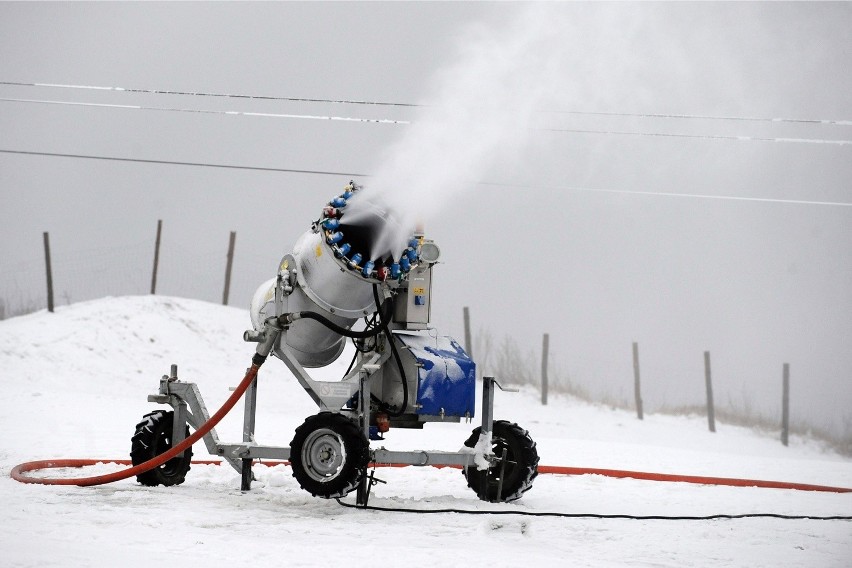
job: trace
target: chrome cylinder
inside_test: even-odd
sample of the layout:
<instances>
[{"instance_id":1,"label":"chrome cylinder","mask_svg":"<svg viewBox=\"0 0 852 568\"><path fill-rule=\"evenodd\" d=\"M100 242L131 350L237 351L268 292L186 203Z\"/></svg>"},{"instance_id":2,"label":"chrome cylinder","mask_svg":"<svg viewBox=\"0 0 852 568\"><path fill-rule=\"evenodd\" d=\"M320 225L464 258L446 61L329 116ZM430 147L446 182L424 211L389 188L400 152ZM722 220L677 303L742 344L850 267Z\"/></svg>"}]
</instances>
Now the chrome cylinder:
<instances>
[{"instance_id":1,"label":"chrome cylinder","mask_svg":"<svg viewBox=\"0 0 852 568\"><path fill-rule=\"evenodd\" d=\"M366 200L356 202L356 209L349 202L360 188L352 184L345 188L344 193L330 201L324 209L321 219L298 239L291 254L282 259L277 278L269 280L259 287L252 300L251 315L254 328L260 332L267 317L303 311L316 312L340 326L349 329L362 317L373 313L376 309L372 286L383 283L399 285L419 260L419 245L408 236L401 240L399 234L405 234L392 213ZM309 368L321 367L331 363L342 353L346 338L312 319L297 319L281 334L275 353L283 348L282 341L290 349L300 364Z\"/></svg>"}]
</instances>

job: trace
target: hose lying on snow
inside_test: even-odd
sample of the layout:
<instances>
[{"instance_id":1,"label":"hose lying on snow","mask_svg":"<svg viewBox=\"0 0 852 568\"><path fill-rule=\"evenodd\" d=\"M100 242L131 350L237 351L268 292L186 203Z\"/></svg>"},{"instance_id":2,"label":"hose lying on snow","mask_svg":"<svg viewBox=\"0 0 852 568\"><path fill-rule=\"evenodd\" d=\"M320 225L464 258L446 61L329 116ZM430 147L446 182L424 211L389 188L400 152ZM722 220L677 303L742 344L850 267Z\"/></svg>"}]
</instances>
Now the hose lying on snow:
<instances>
[{"instance_id":1,"label":"hose lying on snow","mask_svg":"<svg viewBox=\"0 0 852 568\"><path fill-rule=\"evenodd\" d=\"M847 488L788 482L667 474L619 470L538 465L539 474L578 475L599 475L617 478L628 478L653 481L677 482L712 485L783 489L805 491L844 493L852 493L852 488ZM57 479L29 477L23 474L28 472L54 468L84 467L105 463L130 464L130 460L60 459L33 461L20 464L13 468L10 475L14 479L23 483L46 484L64 484L84 486L102 484L127 478L162 464L175 455L160 461L163 456L167 456L168 452L138 466L112 474L88 478L69 478ZM194 460L191 464L202 465L219 465L224 462L217 460ZM400 464L372 463L369 467L409 467L409 464ZM266 461L258 463L265 466L290 465L288 461ZM461 469L461 466L445 465L437 465L432 467ZM169 451L176 455L180 450L173 449ZM105 479L119 474L115 479ZM89 482L102 479L103 481Z\"/></svg>"},{"instance_id":2,"label":"hose lying on snow","mask_svg":"<svg viewBox=\"0 0 852 568\"><path fill-rule=\"evenodd\" d=\"M18 465L11 471L11 477L19 482L50 485L66 485L89 486L105 484L125 479L145 472L158 467L181 453L209 432L233 407L244 393L255 378L259 368L265 358L256 357L240 384L217 412L195 432L171 449L139 465L112 473L99 476L79 478L34 478L23 475L24 472L47 468L68 467L79 467L78 460L49 460Z\"/></svg>"}]
</instances>

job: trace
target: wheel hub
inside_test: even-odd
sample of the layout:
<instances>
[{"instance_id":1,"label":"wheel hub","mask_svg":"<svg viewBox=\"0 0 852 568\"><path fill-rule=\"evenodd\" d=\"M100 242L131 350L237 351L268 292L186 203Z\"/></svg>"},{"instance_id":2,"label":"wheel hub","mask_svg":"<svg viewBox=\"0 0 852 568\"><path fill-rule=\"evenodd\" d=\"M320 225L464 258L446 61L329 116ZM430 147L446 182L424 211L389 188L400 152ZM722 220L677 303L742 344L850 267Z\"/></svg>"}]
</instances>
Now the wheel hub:
<instances>
[{"instance_id":1,"label":"wheel hub","mask_svg":"<svg viewBox=\"0 0 852 568\"><path fill-rule=\"evenodd\" d=\"M330 429L322 428L309 435L302 449L301 456L307 474L316 481L328 481L336 476L340 471L341 467L345 460L345 451L343 441L339 435Z\"/></svg>"}]
</instances>

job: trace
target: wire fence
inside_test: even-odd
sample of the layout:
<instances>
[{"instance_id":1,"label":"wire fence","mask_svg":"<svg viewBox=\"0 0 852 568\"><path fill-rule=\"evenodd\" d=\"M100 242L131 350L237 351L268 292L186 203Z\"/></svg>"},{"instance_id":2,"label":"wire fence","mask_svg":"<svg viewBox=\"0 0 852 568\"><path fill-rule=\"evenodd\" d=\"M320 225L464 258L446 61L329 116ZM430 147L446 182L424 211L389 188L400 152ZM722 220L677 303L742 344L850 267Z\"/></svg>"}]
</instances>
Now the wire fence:
<instances>
[{"instance_id":1,"label":"wire fence","mask_svg":"<svg viewBox=\"0 0 852 568\"><path fill-rule=\"evenodd\" d=\"M549 352L546 333L541 352L524 347L512 336L508 334L498 338L488 330L480 328L477 332L471 332L468 346L477 360L478 372L504 378L509 384L535 389L542 393L542 405L547 405L548 392L569 396L591 403L634 412L639 420L643 420L643 413L670 415L707 417L711 433L716 431L715 420L727 425L744 427L773 436L778 435L782 444L788 446L790 434L818 440L842 455L852 457L852 413L845 413L838 424L831 426L815 424L813 420L803 416L790 416L789 365L783 364L783 381L779 381L778 399L775 404L741 393L740 399L733 397L730 392L712 393L709 352L704 352L707 387L707 400L700 402L683 402L674 404L661 400L647 400L643 410L643 395L639 385L638 344L634 344L634 377L627 374L623 377L622 388L617 392L592 388L584 380L577 380L566 368L558 353ZM629 350L625 348L624 357L629 358ZM779 379L781 378L782 365L779 364Z\"/></svg>"},{"instance_id":2,"label":"wire fence","mask_svg":"<svg viewBox=\"0 0 852 568\"><path fill-rule=\"evenodd\" d=\"M65 305L110 296L150 294L151 289L154 255L154 239L115 247L51 251L51 268L55 305ZM190 250L177 243L168 243L168 252L161 261L169 267L178 264L173 259L180 258L179 269L161 269L158 276L157 293L215 301L221 301L225 270L225 254L205 253ZM46 270L44 258L6 263L0 267L0 319L32 312L48 307L48 289L46 285Z\"/></svg>"}]
</instances>

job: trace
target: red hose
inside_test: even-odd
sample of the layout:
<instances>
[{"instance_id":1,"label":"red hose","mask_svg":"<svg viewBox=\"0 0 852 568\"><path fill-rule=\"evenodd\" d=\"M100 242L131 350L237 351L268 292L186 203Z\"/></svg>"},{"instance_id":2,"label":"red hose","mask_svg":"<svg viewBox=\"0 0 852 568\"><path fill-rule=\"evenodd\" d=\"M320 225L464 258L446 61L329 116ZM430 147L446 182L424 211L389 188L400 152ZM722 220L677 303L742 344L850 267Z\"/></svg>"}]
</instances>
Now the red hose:
<instances>
[{"instance_id":1,"label":"red hose","mask_svg":"<svg viewBox=\"0 0 852 568\"><path fill-rule=\"evenodd\" d=\"M666 474L620 470L539 465L537 470L542 474L581 475L591 474L617 478L629 478L654 481L677 482L711 485L787 489L793 490L844 493L852 493L852 488L847 488L775 481ZM24 476L26 472L55 468L65 468L91 466L101 463L114 463L124 465L131 465L130 460L61 459L26 462L18 465L11 470L11 478L24 483L53 484L63 481L67 484L92 485L96 483L79 483L79 481L98 478L64 479L56 480ZM223 461L213 460L193 460L192 465L221 465ZM266 461L257 463L264 466L289 465L289 461ZM373 463L372 467L408 467L410 464L401 464ZM461 469L461 466L447 465L436 465L431 467ZM116 473L122 474L131 470L124 470ZM124 479L134 473L116 479Z\"/></svg>"},{"instance_id":2,"label":"red hose","mask_svg":"<svg viewBox=\"0 0 852 568\"><path fill-rule=\"evenodd\" d=\"M760 480L681 475L619 470L541 465L537 465L538 473L543 474L576 475L599 475L617 478L630 478L643 480L690 483L708 485L788 489L806 491L814 491L844 493L852 492L852 488L846 488L796 483ZM381 463L383 464L370 464L375 467L406 467L410 464ZM462 469L462 466L454 465L435 465L431 467Z\"/></svg>"},{"instance_id":3,"label":"red hose","mask_svg":"<svg viewBox=\"0 0 852 568\"><path fill-rule=\"evenodd\" d=\"M604 469L565 467L540 465L538 469L539 473L574 475L592 474L618 478L629 478L654 481L679 482L712 485L788 489L807 491L816 491L842 493L852 492L852 488L845 488L807 484L760 480L695 476Z\"/></svg>"},{"instance_id":4,"label":"red hose","mask_svg":"<svg viewBox=\"0 0 852 568\"><path fill-rule=\"evenodd\" d=\"M112 473L99 476L78 478L34 478L23 475L24 472L40 469L62 467L79 467L89 463L79 463L86 460L50 460L20 464L11 470L11 477L19 482L52 485L67 485L88 486L104 484L126 479L158 467L182 452L204 436L231 410L257 375L259 365L253 364L248 370L244 378L235 390L222 406L200 429L166 452L136 466Z\"/></svg>"}]
</instances>

